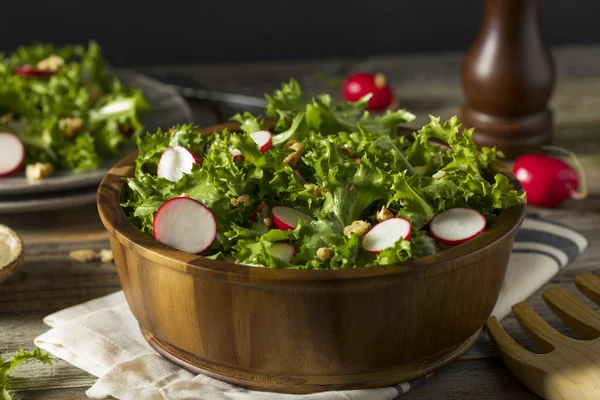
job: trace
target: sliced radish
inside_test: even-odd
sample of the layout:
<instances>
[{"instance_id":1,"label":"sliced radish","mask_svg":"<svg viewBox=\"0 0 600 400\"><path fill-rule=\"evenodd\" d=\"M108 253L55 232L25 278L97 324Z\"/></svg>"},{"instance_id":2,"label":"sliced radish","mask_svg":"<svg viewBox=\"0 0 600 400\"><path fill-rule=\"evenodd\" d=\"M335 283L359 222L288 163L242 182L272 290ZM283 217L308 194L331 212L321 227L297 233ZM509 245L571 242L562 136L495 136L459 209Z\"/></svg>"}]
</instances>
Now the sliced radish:
<instances>
[{"instance_id":1,"label":"sliced radish","mask_svg":"<svg viewBox=\"0 0 600 400\"><path fill-rule=\"evenodd\" d=\"M277 243L271 246L270 250L274 257L285 262L290 263L292 262L292 260L296 253L296 249L293 245L286 243Z\"/></svg>"},{"instance_id":2,"label":"sliced radish","mask_svg":"<svg viewBox=\"0 0 600 400\"><path fill-rule=\"evenodd\" d=\"M376 225L367 233L365 235L362 240L362 247L369 253L377 254L385 249L393 246L400 239L408 240L410 237L412 229L410 222L403 218L391 218Z\"/></svg>"},{"instance_id":3,"label":"sliced radish","mask_svg":"<svg viewBox=\"0 0 600 400\"><path fill-rule=\"evenodd\" d=\"M272 208L272 221L275 227L276 228L282 230L291 230L295 229L299 221L310 221L314 220L314 218L302 212L288 207L277 206Z\"/></svg>"},{"instance_id":4,"label":"sliced radish","mask_svg":"<svg viewBox=\"0 0 600 400\"><path fill-rule=\"evenodd\" d=\"M295 169L294 172L295 175L300 182L302 184L308 183L307 182L307 181L302 175L298 169Z\"/></svg>"},{"instance_id":5,"label":"sliced radish","mask_svg":"<svg viewBox=\"0 0 600 400\"><path fill-rule=\"evenodd\" d=\"M250 135L259 148L262 154L271 148L272 142L272 134L268 131L255 131L257 132L250 133ZM238 158L244 159L244 157L238 149L234 149L230 148L230 152L233 156L234 160Z\"/></svg>"},{"instance_id":6,"label":"sliced radish","mask_svg":"<svg viewBox=\"0 0 600 400\"><path fill-rule=\"evenodd\" d=\"M250 135L260 149L260 151L264 153L266 151L271 147L272 143L272 134L268 131L257 131L250 134Z\"/></svg>"},{"instance_id":7,"label":"sliced radish","mask_svg":"<svg viewBox=\"0 0 600 400\"><path fill-rule=\"evenodd\" d=\"M252 215L251 219L254 223L255 222L259 220L263 220L266 218L270 218L271 216L271 207L267 204L263 202L258 205L255 209L254 213Z\"/></svg>"},{"instance_id":8,"label":"sliced radish","mask_svg":"<svg viewBox=\"0 0 600 400\"><path fill-rule=\"evenodd\" d=\"M153 231L155 239L179 250L194 254L199 254L203 252L211 246L215 239L217 234L217 226L215 218L211 211L205 206L199 202L190 198L182 197L176 197L164 203L158 210L154 218L153 227Z\"/></svg>"},{"instance_id":9,"label":"sliced radish","mask_svg":"<svg viewBox=\"0 0 600 400\"><path fill-rule=\"evenodd\" d=\"M0 132L0 177L8 176L18 171L23 164L25 156L25 150L23 144L14 134L7 132Z\"/></svg>"},{"instance_id":10,"label":"sliced radish","mask_svg":"<svg viewBox=\"0 0 600 400\"><path fill-rule=\"evenodd\" d=\"M432 236L439 242L448 245L453 246L461 244L477 236L485 231L486 227L486 218L481 214L473 209L461 208L452 208L444 211L438 214L431 220L430 229Z\"/></svg>"},{"instance_id":11,"label":"sliced radish","mask_svg":"<svg viewBox=\"0 0 600 400\"><path fill-rule=\"evenodd\" d=\"M36 68L34 68L28 65L24 65L24 66L17 67L14 71L17 75L25 77L45 77L50 76L54 74L54 72L48 71L43 71Z\"/></svg>"},{"instance_id":12,"label":"sliced radish","mask_svg":"<svg viewBox=\"0 0 600 400\"><path fill-rule=\"evenodd\" d=\"M180 146L175 146L166 150L162 155L159 161L157 169L157 174L159 177L163 177L173 182L177 182L185 174L191 173L193 164L201 165L202 163L200 159L192 152L184 147Z\"/></svg>"}]
</instances>

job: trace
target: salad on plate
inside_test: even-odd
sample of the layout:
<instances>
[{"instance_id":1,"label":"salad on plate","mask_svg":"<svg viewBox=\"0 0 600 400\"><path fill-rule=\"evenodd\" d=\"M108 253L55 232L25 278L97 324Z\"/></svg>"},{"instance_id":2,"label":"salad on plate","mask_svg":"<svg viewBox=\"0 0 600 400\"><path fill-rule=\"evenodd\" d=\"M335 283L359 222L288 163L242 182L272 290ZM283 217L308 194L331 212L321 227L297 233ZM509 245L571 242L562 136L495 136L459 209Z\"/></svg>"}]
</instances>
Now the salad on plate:
<instances>
[{"instance_id":1,"label":"salad on plate","mask_svg":"<svg viewBox=\"0 0 600 400\"><path fill-rule=\"evenodd\" d=\"M274 121L266 121L249 113L235 115L232 120L240 123L240 132L221 131L205 136L188 124L136 138L139 152L135 162L135 175L126 179L126 192L122 206L129 219L142 231L177 249L209 258L258 267L307 269L336 269L397 264L409 259L427 256L472 239L494 224L501 210L524 203L524 194L519 194L503 174L492 175L488 166L502 154L492 148L476 149L471 130L461 131L461 124L455 116L443 122L436 117L411 136L399 135L398 128L414 119L414 115L402 108L375 115L365 111L369 94L355 102L340 102L325 93L307 100L296 80L291 80L269 96L266 113ZM431 141L443 142L441 147Z\"/></svg>"},{"instance_id":2,"label":"salad on plate","mask_svg":"<svg viewBox=\"0 0 600 400\"><path fill-rule=\"evenodd\" d=\"M26 166L26 176L30 179L39 179L49 175L55 170L68 170L79 171L97 168L103 160L114 158L119 154L118 149L130 141L131 136L143 130L140 119L149 106L142 92L135 88L124 86L109 70L98 45L92 41L88 46L71 46L55 47L51 45L39 44L23 47L10 54L0 54L0 177L12 175Z\"/></svg>"}]
</instances>

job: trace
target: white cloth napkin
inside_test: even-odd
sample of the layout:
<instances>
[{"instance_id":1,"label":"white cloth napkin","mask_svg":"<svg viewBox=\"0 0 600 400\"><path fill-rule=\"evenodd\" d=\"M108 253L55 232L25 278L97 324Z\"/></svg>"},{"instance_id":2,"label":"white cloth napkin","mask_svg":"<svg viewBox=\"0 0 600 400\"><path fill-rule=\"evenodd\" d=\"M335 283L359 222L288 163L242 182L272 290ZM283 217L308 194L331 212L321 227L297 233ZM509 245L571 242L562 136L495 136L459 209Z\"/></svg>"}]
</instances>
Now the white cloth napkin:
<instances>
[{"instance_id":1,"label":"white cloth napkin","mask_svg":"<svg viewBox=\"0 0 600 400\"><path fill-rule=\"evenodd\" d=\"M176 366L155 353L141 335L137 322L129 310L122 291L48 315L43 321L53 328L34 340L37 346L99 378L86 393L90 398L97 399L105 398L154 400L159 399L181 400L194 399L221 400L338 400L392 400L407 392L427 378L378 389L326 392L309 395L290 395L254 391L238 388L203 375L195 375ZM552 223L528 217L516 238L512 256L498 302L493 312L500 319L509 314L511 305L527 298L555 275L588 246L584 237L568 228Z\"/></svg>"}]
</instances>

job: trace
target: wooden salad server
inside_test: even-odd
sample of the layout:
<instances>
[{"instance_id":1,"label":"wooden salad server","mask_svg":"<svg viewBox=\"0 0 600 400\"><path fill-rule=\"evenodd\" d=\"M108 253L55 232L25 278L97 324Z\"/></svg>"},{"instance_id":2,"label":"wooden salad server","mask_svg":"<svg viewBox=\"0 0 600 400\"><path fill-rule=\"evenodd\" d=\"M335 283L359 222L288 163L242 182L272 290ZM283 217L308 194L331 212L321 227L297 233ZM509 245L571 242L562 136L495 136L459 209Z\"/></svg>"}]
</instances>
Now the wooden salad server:
<instances>
[{"instance_id":1,"label":"wooden salad server","mask_svg":"<svg viewBox=\"0 0 600 400\"><path fill-rule=\"evenodd\" d=\"M578 340L562 335L541 318L526 302L521 302L513 306L513 311L525 332L543 353L538 354L528 351L515 342L506 332L495 317L490 317L487 323L487 331L497 346L505 364L509 369L523 384L540 397L550 400L600 400L600 314L563 289L556 286L545 291L542 295L547 305L564 323L580 335L584 340ZM576 276L574 281L579 290L594 302L600 305L600 278L590 273L583 273Z\"/></svg>"}]
</instances>

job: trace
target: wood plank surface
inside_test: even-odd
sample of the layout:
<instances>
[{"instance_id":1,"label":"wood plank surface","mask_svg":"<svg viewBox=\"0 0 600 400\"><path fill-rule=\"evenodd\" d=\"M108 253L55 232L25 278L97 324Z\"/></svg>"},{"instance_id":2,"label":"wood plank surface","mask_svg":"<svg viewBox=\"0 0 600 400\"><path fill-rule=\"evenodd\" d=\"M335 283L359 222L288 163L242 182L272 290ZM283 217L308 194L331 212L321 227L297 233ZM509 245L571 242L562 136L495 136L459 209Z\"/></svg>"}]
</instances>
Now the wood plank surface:
<instances>
[{"instance_id":1,"label":"wood plank surface","mask_svg":"<svg viewBox=\"0 0 600 400\"><path fill-rule=\"evenodd\" d=\"M33 348L33 339L48 329L41 319L52 312L119 290L120 286L114 266L97 262L82 264L71 260L67 254L72 250L109 248L106 234L98 218L95 204L56 212L43 212L25 215L0 215L0 223L11 226L22 235L26 248L25 264L8 282L0 285L0 356L8 356L21 347ZM359 60L339 59L322 61L284 62L198 66L146 67L138 70L156 75L191 74L211 89L243 93L258 96L271 91L292 76L296 76L310 95L328 89L316 72L333 76L346 74L350 71L368 70L384 72L397 90L402 105L419 116L414 126L422 125L430 114L448 117L456 113L463 100L459 77L462 55L457 53L377 57ZM589 249L570 266L529 299L533 308L554 327L565 334L575 337L546 307L539 293L556 284L583 299L572 282L574 275L582 271L600 272L600 106L600 46L558 48L554 53L558 68L558 84L552 102L556 120L556 144L572 149L581 155L590 185L590 195L585 201L568 201L559 209L549 210L530 207L529 211L572 227L584 234L590 242ZM403 398L436 400L481 399L533 399L537 398L512 377L501 361L488 337L484 334L467 354ZM95 381L94 377L58 359L54 359L54 366L49 367L31 363L14 371L14 385L18 397L24 399L85 399L85 392ZM529 348L531 344L514 317L509 316L501 323L517 342ZM193 110L199 125L212 124L215 118L206 107L196 106Z\"/></svg>"}]
</instances>

